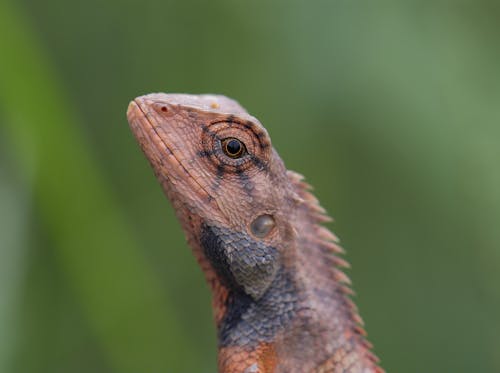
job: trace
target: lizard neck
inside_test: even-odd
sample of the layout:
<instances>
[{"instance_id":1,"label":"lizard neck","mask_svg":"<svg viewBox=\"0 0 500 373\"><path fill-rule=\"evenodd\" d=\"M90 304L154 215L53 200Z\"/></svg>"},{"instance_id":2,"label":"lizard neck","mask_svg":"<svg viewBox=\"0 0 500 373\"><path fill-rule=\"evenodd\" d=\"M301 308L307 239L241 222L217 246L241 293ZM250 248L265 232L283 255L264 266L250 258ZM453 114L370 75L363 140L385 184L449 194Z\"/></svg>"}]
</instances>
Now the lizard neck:
<instances>
[{"instance_id":1,"label":"lizard neck","mask_svg":"<svg viewBox=\"0 0 500 373\"><path fill-rule=\"evenodd\" d=\"M333 234L320 224L329 219L307 188L307 184L297 181L297 192L303 203L299 204L294 214L295 238L282 247L277 248L266 246L242 232L235 232L223 227L210 225L198 218L182 219L187 232L199 231L200 235L188 237L197 257L211 287L213 295L213 306L218 333L219 355L219 373L241 372L250 373L319 372L332 372L337 370L350 373L384 372L377 364L378 360L371 350L371 345L366 339L362 321L352 300L349 279L340 269L348 264L339 256L343 251ZM266 267L253 268L252 264L256 258L271 258L273 262L278 252L282 253L278 268L274 271ZM245 287L246 282L253 284L272 274L272 280L264 293L252 292L252 288Z\"/></svg>"},{"instance_id":2,"label":"lizard neck","mask_svg":"<svg viewBox=\"0 0 500 373\"><path fill-rule=\"evenodd\" d=\"M261 299L256 300L231 286L219 286L214 289L215 310L223 310L217 323L219 332L219 368L221 372L253 372L270 373L303 371L308 372L384 372L377 364L378 359L371 351L371 344L366 340L363 322L351 297L352 293L348 277L341 270L349 265L339 255L344 252L337 243L337 238L320 223L330 220L299 175L291 173L290 178L295 183L299 197L303 200L295 213L295 239L279 251L287 253L274 280Z\"/></svg>"},{"instance_id":3,"label":"lizard neck","mask_svg":"<svg viewBox=\"0 0 500 373\"><path fill-rule=\"evenodd\" d=\"M220 228L202 226L201 245L204 258L208 260L216 275L211 280L219 344L219 372L268 373L314 371L330 372L342 366L342 371L351 373L364 372L383 372L377 365L377 359L370 351L371 346L367 340L356 307L350 298L351 292L347 276L338 268L346 265L345 261L336 255L343 250L333 241L334 236L315 221L308 207L301 211L301 223L295 240L280 250L290 254L282 261L270 285L260 298L256 299L247 293L228 268L234 269L234 250L231 258L225 256L228 250L224 243L244 240L250 252L239 252L247 258L257 252L263 252L269 256L274 252L272 248L260 246L248 236L237 240L234 232L224 231Z\"/></svg>"}]
</instances>

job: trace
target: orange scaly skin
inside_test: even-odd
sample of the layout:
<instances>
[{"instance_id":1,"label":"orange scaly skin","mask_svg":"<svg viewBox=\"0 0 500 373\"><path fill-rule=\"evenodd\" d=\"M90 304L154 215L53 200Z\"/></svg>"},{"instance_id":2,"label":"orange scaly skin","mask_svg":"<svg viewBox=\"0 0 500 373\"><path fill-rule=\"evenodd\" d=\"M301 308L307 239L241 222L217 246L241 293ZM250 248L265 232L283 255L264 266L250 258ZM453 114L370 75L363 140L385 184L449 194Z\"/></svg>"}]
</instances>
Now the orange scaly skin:
<instances>
[{"instance_id":1,"label":"orange scaly skin","mask_svg":"<svg viewBox=\"0 0 500 373\"><path fill-rule=\"evenodd\" d=\"M338 254L343 253L334 235L320 224L330 220L300 175L287 170L271 143L265 128L236 102L224 96L212 95L152 94L139 97L130 103L127 115L132 130L172 205L213 293L213 304L219 344L218 363L220 373L250 373L339 372L356 373L383 372L365 337L361 319L350 297L349 279L339 268L349 266Z\"/></svg>"}]
</instances>

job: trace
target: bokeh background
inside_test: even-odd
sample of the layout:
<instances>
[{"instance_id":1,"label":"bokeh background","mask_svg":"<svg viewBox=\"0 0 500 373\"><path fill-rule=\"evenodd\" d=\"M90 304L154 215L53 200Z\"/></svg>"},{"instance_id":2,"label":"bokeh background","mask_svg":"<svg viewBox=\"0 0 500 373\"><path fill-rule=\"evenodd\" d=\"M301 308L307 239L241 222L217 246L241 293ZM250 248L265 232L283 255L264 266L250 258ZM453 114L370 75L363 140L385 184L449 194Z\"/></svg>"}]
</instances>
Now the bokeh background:
<instances>
[{"instance_id":1,"label":"bokeh background","mask_svg":"<svg viewBox=\"0 0 500 373\"><path fill-rule=\"evenodd\" d=\"M124 115L129 99L150 92L222 93L237 99L265 124L288 167L305 174L325 207L337 218L332 228L341 238L353 268L350 273L371 341L388 372L500 372L500 7L498 1L360 1L354 0L288 1L134 1L0 0L0 372L29 372L208 373L216 371L216 345L208 289L169 205L130 132Z\"/></svg>"}]
</instances>

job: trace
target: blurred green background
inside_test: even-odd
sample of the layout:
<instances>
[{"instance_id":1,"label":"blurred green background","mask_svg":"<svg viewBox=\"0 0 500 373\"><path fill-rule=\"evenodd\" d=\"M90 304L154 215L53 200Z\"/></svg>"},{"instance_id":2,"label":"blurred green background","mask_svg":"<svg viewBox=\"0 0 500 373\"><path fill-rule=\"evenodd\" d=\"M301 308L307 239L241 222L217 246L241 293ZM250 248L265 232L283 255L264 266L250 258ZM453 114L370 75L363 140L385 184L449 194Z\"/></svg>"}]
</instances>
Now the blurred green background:
<instances>
[{"instance_id":1,"label":"blurred green background","mask_svg":"<svg viewBox=\"0 0 500 373\"><path fill-rule=\"evenodd\" d=\"M498 1L261 1L68 1L0 0L0 372L215 373L215 338L208 290L170 207L129 130L125 115L129 99L148 92L222 93L237 99L265 124L288 167L305 174L325 207L337 218L333 228L346 247L358 303L376 352L389 372L500 372L500 5Z\"/></svg>"}]
</instances>

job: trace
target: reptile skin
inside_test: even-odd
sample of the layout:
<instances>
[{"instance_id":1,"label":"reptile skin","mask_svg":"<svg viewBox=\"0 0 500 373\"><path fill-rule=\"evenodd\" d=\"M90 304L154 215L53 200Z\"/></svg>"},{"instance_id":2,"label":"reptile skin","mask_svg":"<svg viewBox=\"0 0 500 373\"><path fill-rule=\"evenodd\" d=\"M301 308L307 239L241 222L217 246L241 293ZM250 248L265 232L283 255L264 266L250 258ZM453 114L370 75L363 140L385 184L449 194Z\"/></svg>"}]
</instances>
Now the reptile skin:
<instances>
[{"instance_id":1,"label":"reptile skin","mask_svg":"<svg viewBox=\"0 0 500 373\"><path fill-rule=\"evenodd\" d=\"M213 307L218 334L218 366L221 373L345 372L352 373L383 372L366 339L362 321L352 300L349 280L340 268L349 266L339 255L343 253L334 235L321 224L330 220L299 174L287 170L271 143L268 133L258 120L249 114L235 101L220 95L192 95L159 93L138 97L130 103L127 115L132 130L172 205L213 293Z\"/></svg>"}]
</instances>

